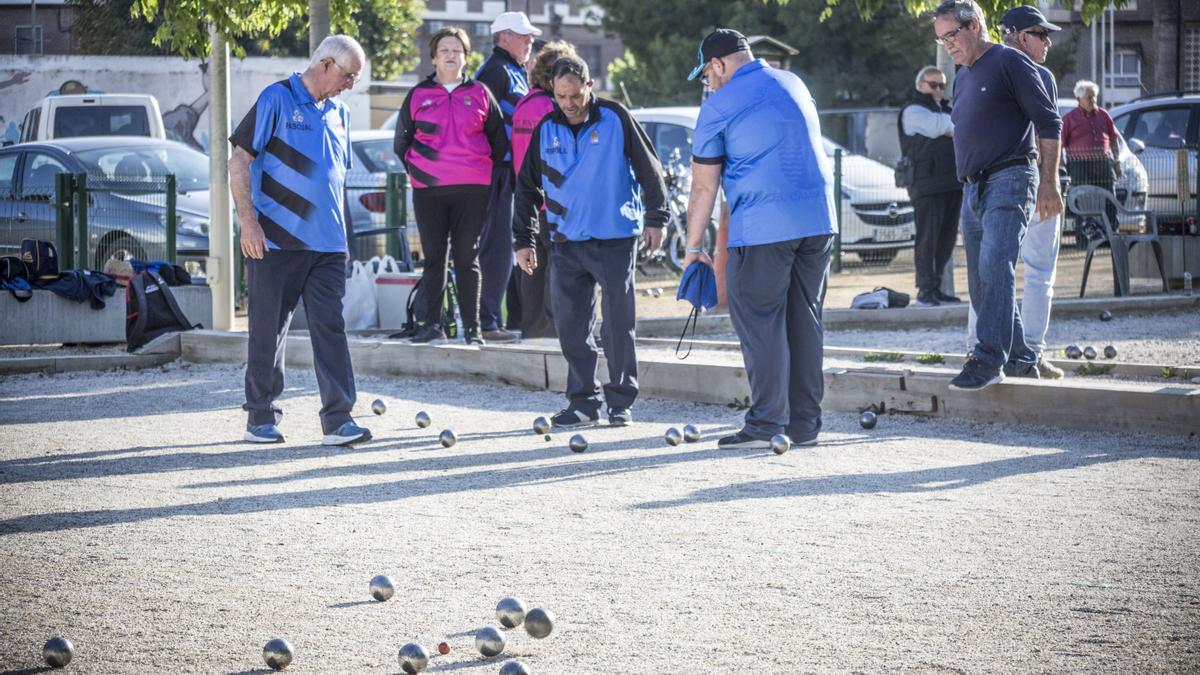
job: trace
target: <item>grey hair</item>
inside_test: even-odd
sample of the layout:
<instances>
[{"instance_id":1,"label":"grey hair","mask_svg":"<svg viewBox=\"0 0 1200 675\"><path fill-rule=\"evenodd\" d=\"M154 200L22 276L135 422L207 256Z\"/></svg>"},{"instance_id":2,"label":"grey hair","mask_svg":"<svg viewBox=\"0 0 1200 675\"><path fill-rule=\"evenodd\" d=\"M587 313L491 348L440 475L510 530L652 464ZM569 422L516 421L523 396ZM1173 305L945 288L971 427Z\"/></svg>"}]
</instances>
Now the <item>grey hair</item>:
<instances>
[{"instance_id":1,"label":"grey hair","mask_svg":"<svg viewBox=\"0 0 1200 675\"><path fill-rule=\"evenodd\" d=\"M918 71L914 82L914 86L917 87L923 80L927 73L935 72L942 74L940 69L934 65L927 65Z\"/></svg>"},{"instance_id":2,"label":"grey hair","mask_svg":"<svg viewBox=\"0 0 1200 675\"><path fill-rule=\"evenodd\" d=\"M936 9L934 13L935 17L951 15L960 23L966 23L974 19L978 21L982 30L986 32L986 18L981 7L973 0L944 0Z\"/></svg>"},{"instance_id":3,"label":"grey hair","mask_svg":"<svg viewBox=\"0 0 1200 675\"><path fill-rule=\"evenodd\" d=\"M347 35L332 35L325 38L319 45L311 56L308 68L314 68L322 59L331 58L341 66L347 56L358 59L361 64L365 65L367 61L364 50L357 40Z\"/></svg>"},{"instance_id":4,"label":"grey hair","mask_svg":"<svg viewBox=\"0 0 1200 675\"><path fill-rule=\"evenodd\" d=\"M1080 80L1075 83L1073 94L1077 98L1082 98L1087 91L1091 91L1098 96L1099 94L1099 87L1096 83L1089 80Z\"/></svg>"}]
</instances>

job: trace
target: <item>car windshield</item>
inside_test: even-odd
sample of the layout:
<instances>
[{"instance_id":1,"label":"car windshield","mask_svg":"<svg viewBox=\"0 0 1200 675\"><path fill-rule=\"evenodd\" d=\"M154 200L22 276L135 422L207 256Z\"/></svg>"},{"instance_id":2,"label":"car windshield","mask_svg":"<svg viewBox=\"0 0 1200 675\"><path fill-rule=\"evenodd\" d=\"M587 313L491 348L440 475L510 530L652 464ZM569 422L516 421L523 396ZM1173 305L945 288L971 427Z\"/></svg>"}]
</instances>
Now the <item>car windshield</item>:
<instances>
[{"instance_id":1,"label":"car windshield","mask_svg":"<svg viewBox=\"0 0 1200 675\"><path fill-rule=\"evenodd\" d=\"M97 179L120 183L143 182L150 183L158 181L168 174L175 174L177 191L184 192L209 189L209 159L206 155L181 145L167 145L163 144L132 147L113 147L80 151L73 154L86 168L89 175Z\"/></svg>"},{"instance_id":2,"label":"car windshield","mask_svg":"<svg viewBox=\"0 0 1200 675\"><path fill-rule=\"evenodd\" d=\"M390 137L381 139L362 141L351 141L357 155L362 161L364 165L362 168L371 173L404 172L405 168L402 162L393 150L393 141Z\"/></svg>"}]
</instances>

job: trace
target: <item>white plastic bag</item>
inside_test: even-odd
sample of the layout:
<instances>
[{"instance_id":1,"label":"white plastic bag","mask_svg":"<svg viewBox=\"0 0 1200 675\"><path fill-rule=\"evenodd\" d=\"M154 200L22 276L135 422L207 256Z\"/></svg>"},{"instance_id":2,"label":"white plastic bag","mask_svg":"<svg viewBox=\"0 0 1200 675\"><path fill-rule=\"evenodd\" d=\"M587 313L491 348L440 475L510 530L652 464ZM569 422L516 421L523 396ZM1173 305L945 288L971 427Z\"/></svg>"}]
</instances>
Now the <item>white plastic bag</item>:
<instances>
[{"instance_id":1,"label":"white plastic bag","mask_svg":"<svg viewBox=\"0 0 1200 675\"><path fill-rule=\"evenodd\" d=\"M347 279L342 311L346 330L368 330L378 326L378 309L375 276L371 262L354 261L351 277Z\"/></svg>"}]
</instances>

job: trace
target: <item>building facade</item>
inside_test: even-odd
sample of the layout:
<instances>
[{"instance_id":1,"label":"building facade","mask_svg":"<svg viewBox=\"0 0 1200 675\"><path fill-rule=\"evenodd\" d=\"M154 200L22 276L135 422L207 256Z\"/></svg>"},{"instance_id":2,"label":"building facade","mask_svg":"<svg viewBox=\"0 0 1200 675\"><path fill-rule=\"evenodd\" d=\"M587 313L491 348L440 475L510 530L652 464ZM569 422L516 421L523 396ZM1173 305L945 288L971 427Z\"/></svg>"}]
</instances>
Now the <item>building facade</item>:
<instances>
[{"instance_id":1,"label":"building facade","mask_svg":"<svg viewBox=\"0 0 1200 675\"><path fill-rule=\"evenodd\" d=\"M1062 97L1071 97L1074 83L1081 79L1093 80L1102 86L1101 103L1110 107L1152 94L1177 91L1200 91L1200 3L1195 0L1131 0L1124 7L1111 9L1090 25L1084 25L1076 4L1070 0L1043 0L1039 3L1049 20L1063 27L1063 31L1055 35L1055 49L1071 49L1067 67L1056 71Z\"/></svg>"}]
</instances>

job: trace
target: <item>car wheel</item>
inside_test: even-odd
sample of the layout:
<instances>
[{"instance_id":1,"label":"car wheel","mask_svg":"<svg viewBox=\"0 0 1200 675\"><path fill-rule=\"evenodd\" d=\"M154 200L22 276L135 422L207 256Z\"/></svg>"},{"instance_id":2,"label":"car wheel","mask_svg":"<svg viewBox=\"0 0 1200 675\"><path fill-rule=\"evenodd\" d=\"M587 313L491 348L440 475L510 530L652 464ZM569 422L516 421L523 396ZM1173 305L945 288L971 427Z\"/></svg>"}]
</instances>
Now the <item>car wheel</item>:
<instances>
[{"instance_id":1,"label":"car wheel","mask_svg":"<svg viewBox=\"0 0 1200 675\"><path fill-rule=\"evenodd\" d=\"M134 258L140 260L146 260L144 249L139 241L127 233L119 232L108 235L99 245L96 251L94 269L103 270L106 262L115 255L120 255L122 259L127 258Z\"/></svg>"},{"instance_id":2,"label":"car wheel","mask_svg":"<svg viewBox=\"0 0 1200 675\"><path fill-rule=\"evenodd\" d=\"M857 252L858 257L864 264L875 265L885 265L889 264L896 258L898 251L894 249L885 249L883 250L874 250Z\"/></svg>"}]
</instances>

